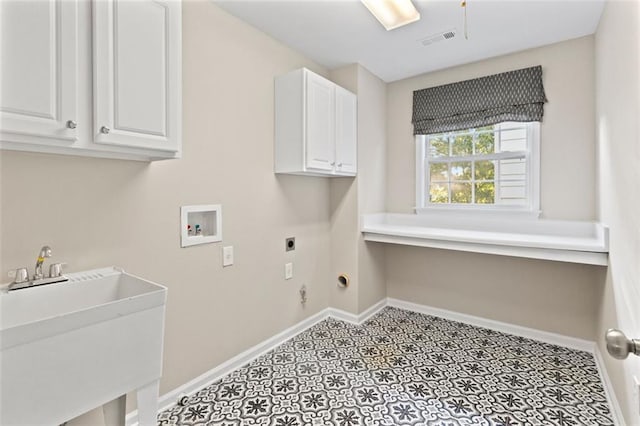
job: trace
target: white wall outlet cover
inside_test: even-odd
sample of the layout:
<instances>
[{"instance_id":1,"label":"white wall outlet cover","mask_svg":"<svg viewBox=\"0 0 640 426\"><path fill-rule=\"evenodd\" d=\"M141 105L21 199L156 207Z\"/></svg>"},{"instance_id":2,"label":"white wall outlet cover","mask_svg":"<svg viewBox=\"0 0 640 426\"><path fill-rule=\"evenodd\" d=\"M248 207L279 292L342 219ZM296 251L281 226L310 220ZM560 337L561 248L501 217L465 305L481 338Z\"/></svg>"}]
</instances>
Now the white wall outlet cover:
<instances>
[{"instance_id":1,"label":"white wall outlet cover","mask_svg":"<svg viewBox=\"0 0 640 426\"><path fill-rule=\"evenodd\" d=\"M292 278L293 276L293 263L286 263L285 266L285 279L287 280Z\"/></svg>"},{"instance_id":2,"label":"white wall outlet cover","mask_svg":"<svg viewBox=\"0 0 640 426\"><path fill-rule=\"evenodd\" d=\"M223 247L223 266L229 266L233 265L234 261L234 253L233 246L225 246L227 247Z\"/></svg>"}]
</instances>

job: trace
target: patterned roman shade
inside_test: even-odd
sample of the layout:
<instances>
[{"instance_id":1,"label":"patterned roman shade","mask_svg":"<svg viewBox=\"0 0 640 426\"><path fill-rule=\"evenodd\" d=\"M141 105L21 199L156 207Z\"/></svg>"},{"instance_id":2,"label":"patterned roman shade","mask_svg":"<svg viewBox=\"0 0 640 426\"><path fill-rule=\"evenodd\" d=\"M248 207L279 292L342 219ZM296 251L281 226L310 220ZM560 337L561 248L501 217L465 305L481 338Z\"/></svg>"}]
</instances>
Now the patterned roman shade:
<instances>
[{"instance_id":1,"label":"patterned roman shade","mask_svg":"<svg viewBox=\"0 0 640 426\"><path fill-rule=\"evenodd\" d=\"M542 82L542 66L537 66L455 83L414 91L412 122L414 126L414 135L424 135L480 127L506 121L516 121L521 122L542 121L544 104L547 100Z\"/></svg>"}]
</instances>

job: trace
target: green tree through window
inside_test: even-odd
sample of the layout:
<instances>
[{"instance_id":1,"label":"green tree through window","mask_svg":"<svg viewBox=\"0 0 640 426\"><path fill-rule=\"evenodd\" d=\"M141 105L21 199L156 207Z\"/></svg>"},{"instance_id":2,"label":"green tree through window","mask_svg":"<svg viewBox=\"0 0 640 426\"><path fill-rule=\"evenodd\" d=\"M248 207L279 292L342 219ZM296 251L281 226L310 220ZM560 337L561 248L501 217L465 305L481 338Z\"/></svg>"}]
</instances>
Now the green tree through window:
<instances>
[{"instance_id":1,"label":"green tree through window","mask_svg":"<svg viewBox=\"0 0 640 426\"><path fill-rule=\"evenodd\" d=\"M457 132L428 136L425 147L428 170L426 190L428 203L437 204L466 204L489 205L508 202L510 194L519 194L524 187L524 160L527 143L526 123L510 123L506 126L499 124ZM505 180L505 196L498 200L496 191L501 184L501 179ZM517 149L509 148L507 153L501 151L501 142ZM516 163L508 163L508 159L517 159ZM499 174L500 166L505 169Z\"/></svg>"}]
</instances>

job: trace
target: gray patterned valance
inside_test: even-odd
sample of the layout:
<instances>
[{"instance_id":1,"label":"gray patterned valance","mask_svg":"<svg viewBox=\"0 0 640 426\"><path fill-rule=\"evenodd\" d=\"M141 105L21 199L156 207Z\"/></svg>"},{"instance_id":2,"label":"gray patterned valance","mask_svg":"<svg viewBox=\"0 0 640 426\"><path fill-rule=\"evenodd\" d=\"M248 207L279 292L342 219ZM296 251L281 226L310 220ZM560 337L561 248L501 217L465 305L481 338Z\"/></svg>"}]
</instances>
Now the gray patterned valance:
<instances>
[{"instance_id":1,"label":"gray patterned valance","mask_svg":"<svg viewBox=\"0 0 640 426\"><path fill-rule=\"evenodd\" d=\"M450 84L414 91L412 120L415 135L422 135L480 127L506 121L516 121L521 122L542 121L544 104L546 99L542 82L542 66L532 67Z\"/></svg>"}]
</instances>

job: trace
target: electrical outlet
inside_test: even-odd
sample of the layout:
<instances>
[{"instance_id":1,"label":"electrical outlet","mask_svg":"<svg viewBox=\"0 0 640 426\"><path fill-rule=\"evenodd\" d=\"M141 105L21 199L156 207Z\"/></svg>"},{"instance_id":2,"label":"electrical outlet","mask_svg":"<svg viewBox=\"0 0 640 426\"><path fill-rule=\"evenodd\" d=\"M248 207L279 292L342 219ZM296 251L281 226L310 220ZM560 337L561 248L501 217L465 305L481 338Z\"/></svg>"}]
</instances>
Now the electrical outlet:
<instances>
[{"instance_id":1,"label":"electrical outlet","mask_svg":"<svg viewBox=\"0 0 640 426\"><path fill-rule=\"evenodd\" d=\"M285 279L288 280L292 278L293 276L293 263L286 263L285 266Z\"/></svg>"},{"instance_id":2,"label":"electrical outlet","mask_svg":"<svg viewBox=\"0 0 640 426\"><path fill-rule=\"evenodd\" d=\"M291 251L295 250L295 237L290 237L285 239L285 250L287 251Z\"/></svg>"},{"instance_id":3,"label":"electrical outlet","mask_svg":"<svg viewBox=\"0 0 640 426\"><path fill-rule=\"evenodd\" d=\"M223 267L229 266L233 265L234 261L234 255L233 246L225 246L227 247L223 247Z\"/></svg>"}]
</instances>

